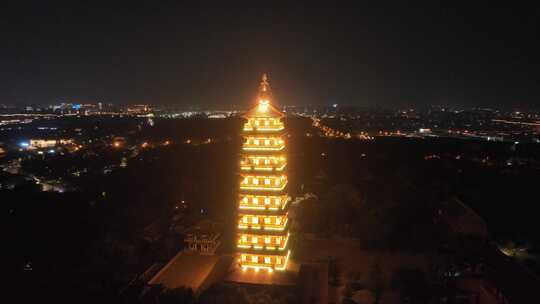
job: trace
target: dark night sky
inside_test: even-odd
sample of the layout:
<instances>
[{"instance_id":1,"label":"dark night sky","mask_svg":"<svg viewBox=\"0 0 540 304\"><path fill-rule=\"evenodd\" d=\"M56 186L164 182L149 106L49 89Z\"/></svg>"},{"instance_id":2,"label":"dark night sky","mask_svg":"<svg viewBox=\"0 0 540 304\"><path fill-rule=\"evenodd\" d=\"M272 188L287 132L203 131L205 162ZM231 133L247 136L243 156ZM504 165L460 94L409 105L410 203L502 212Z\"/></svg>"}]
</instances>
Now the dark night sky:
<instances>
[{"instance_id":1,"label":"dark night sky","mask_svg":"<svg viewBox=\"0 0 540 304\"><path fill-rule=\"evenodd\" d=\"M64 101L100 101L118 103L146 103L207 106L226 108L233 104L246 105L255 92L260 74L267 71L276 96L281 104L323 104L334 103L362 105L370 104L399 106L433 104L470 105L522 107L536 105L540 96L539 81L538 10L533 8L445 7L330 8L306 6L280 8L214 7L183 7L176 3L158 4L154 1L146 1L147 6L100 6L92 2L55 5L48 1L37 1L11 8L3 7L0 14L0 104L46 104Z\"/></svg>"}]
</instances>

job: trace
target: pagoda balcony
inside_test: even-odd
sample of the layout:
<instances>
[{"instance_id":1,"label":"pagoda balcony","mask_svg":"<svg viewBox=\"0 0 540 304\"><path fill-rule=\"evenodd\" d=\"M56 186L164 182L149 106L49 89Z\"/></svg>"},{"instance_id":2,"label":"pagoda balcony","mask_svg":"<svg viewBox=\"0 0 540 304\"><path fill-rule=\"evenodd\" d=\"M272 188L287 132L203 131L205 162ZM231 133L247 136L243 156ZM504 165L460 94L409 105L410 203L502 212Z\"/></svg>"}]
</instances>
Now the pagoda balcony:
<instances>
[{"instance_id":1,"label":"pagoda balcony","mask_svg":"<svg viewBox=\"0 0 540 304\"><path fill-rule=\"evenodd\" d=\"M284 125L282 121L278 118L250 118L244 125L243 130L247 132L254 132L252 131L261 132L275 132L284 130Z\"/></svg>"},{"instance_id":2,"label":"pagoda balcony","mask_svg":"<svg viewBox=\"0 0 540 304\"><path fill-rule=\"evenodd\" d=\"M286 213L285 215L274 216L258 215L240 215L238 223L238 229L243 230L262 231L273 232L277 232L284 231L287 227L288 222L289 220Z\"/></svg>"},{"instance_id":3,"label":"pagoda balcony","mask_svg":"<svg viewBox=\"0 0 540 304\"><path fill-rule=\"evenodd\" d=\"M244 210L264 210L277 211L284 210L287 206L289 201L289 197L285 195L277 196L267 196L245 195L240 195L239 205L239 209Z\"/></svg>"},{"instance_id":4,"label":"pagoda balcony","mask_svg":"<svg viewBox=\"0 0 540 304\"><path fill-rule=\"evenodd\" d=\"M268 137L250 136L245 138L246 139L242 147L243 151L281 151L285 149L285 142L280 136Z\"/></svg>"},{"instance_id":5,"label":"pagoda balcony","mask_svg":"<svg viewBox=\"0 0 540 304\"><path fill-rule=\"evenodd\" d=\"M289 233L285 236L277 235L265 235L241 234L238 239L237 247L243 249L257 250L276 251L281 251L286 250L289 238Z\"/></svg>"},{"instance_id":6,"label":"pagoda balcony","mask_svg":"<svg viewBox=\"0 0 540 304\"><path fill-rule=\"evenodd\" d=\"M240 162L240 167L242 171L274 171L279 172L283 171L287 163L285 156L267 156L247 155L249 156L244 156Z\"/></svg>"},{"instance_id":7,"label":"pagoda balcony","mask_svg":"<svg viewBox=\"0 0 540 304\"><path fill-rule=\"evenodd\" d=\"M290 249L286 255L259 254L241 254L239 261L244 271L248 268L255 268L255 270L259 270L259 268L265 268L271 270L275 269L281 271L286 269L288 263L288 259L290 255Z\"/></svg>"},{"instance_id":8,"label":"pagoda balcony","mask_svg":"<svg viewBox=\"0 0 540 304\"><path fill-rule=\"evenodd\" d=\"M288 181L286 175L276 176L255 176L247 175L242 177L243 179L240 184L240 189L243 190L268 191L279 191L284 190L286 186Z\"/></svg>"}]
</instances>

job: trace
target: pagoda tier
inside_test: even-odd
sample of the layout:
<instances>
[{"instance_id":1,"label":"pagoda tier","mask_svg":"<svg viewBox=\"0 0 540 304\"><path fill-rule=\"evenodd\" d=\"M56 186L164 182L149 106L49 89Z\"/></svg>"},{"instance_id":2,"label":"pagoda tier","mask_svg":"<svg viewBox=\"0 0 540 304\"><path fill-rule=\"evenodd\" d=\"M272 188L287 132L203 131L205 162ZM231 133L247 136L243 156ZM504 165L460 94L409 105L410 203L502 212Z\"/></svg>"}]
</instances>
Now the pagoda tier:
<instances>
[{"instance_id":1,"label":"pagoda tier","mask_svg":"<svg viewBox=\"0 0 540 304\"><path fill-rule=\"evenodd\" d=\"M259 118L248 118L248 121L244 125L243 130L246 135L252 132L257 132L262 134L267 133L273 133L281 131L285 129L283 122L278 118L268 118L263 117Z\"/></svg>"},{"instance_id":2,"label":"pagoda tier","mask_svg":"<svg viewBox=\"0 0 540 304\"><path fill-rule=\"evenodd\" d=\"M266 192L273 191L279 192L285 189L288 183L286 175L252 175L242 175L242 180L240 184L240 190L250 190L254 192L262 191Z\"/></svg>"},{"instance_id":3,"label":"pagoda tier","mask_svg":"<svg viewBox=\"0 0 540 304\"><path fill-rule=\"evenodd\" d=\"M287 213L280 215L263 215L247 213L239 213L239 219L238 228L241 229L257 230L270 231L282 231L286 228L288 221L288 215Z\"/></svg>"},{"instance_id":4,"label":"pagoda tier","mask_svg":"<svg viewBox=\"0 0 540 304\"><path fill-rule=\"evenodd\" d=\"M286 195L269 195L247 194L239 194L239 203L238 207L239 211L250 210L251 213L260 212L264 212L264 214L275 214L287 211L289 201L289 197Z\"/></svg>"},{"instance_id":5,"label":"pagoda tier","mask_svg":"<svg viewBox=\"0 0 540 304\"><path fill-rule=\"evenodd\" d=\"M265 134L263 135L259 134L255 134L251 135L244 136L245 141L241 149L245 152L262 152L267 153L280 152L284 152L285 146L285 141L282 134Z\"/></svg>"},{"instance_id":6,"label":"pagoda tier","mask_svg":"<svg viewBox=\"0 0 540 304\"><path fill-rule=\"evenodd\" d=\"M242 248L244 252L248 253L252 253L259 254L257 253L274 254L281 254L287 251L288 247L289 235L284 236L282 235L269 235L251 234L247 233L242 235L238 241L237 246L238 248Z\"/></svg>"},{"instance_id":7,"label":"pagoda tier","mask_svg":"<svg viewBox=\"0 0 540 304\"><path fill-rule=\"evenodd\" d=\"M242 173L247 172L255 172L259 173L270 172L274 173L277 172L282 172L285 168L286 164L286 159L284 156L266 155L249 154L245 154L241 156L240 167Z\"/></svg>"},{"instance_id":8,"label":"pagoda tier","mask_svg":"<svg viewBox=\"0 0 540 304\"><path fill-rule=\"evenodd\" d=\"M238 261L245 271L249 268L275 270L285 270L290 252L288 247L289 237L289 225L288 208L289 198L287 194L288 179L286 172L287 163L286 154L286 139L285 127L282 120L283 114L270 103L271 98L267 79L264 75L259 91L258 104L244 115L246 121L243 127L242 135L244 139L239 165L240 171L238 206L237 247Z\"/></svg>"},{"instance_id":9,"label":"pagoda tier","mask_svg":"<svg viewBox=\"0 0 540 304\"><path fill-rule=\"evenodd\" d=\"M277 270L280 271L286 270L287 265L290 254L290 250L288 250L285 255L279 254L271 254L259 253L243 252L239 254L240 258L239 259L243 269L253 268L257 271L262 268L262 269L266 269L269 271Z\"/></svg>"}]
</instances>

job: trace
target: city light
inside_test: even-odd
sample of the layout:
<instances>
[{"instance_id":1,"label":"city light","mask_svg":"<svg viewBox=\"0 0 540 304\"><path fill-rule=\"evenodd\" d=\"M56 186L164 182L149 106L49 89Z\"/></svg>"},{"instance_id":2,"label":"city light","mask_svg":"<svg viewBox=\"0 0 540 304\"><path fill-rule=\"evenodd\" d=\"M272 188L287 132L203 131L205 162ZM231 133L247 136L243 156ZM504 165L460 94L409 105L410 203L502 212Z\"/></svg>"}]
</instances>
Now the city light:
<instances>
[{"instance_id":1,"label":"city light","mask_svg":"<svg viewBox=\"0 0 540 304\"><path fill-rule=\"evenodd\" d=\"M5 291L5 303L89 302L151 304L182 303L266 304L303 303L455 303L540 304L540 218L535 210L540 191L540 136L539 9L524 2L447 4L434 1L428 5L360 2L350 5L289 2L288 8L268 2L233 5L150 2L115 5L80 0L67 3L10 1L4 7L0 102L0 201L2 212ZM272 86L268 75L252 74L263 67L272 72Z\"/></svg>"}]
</instances>

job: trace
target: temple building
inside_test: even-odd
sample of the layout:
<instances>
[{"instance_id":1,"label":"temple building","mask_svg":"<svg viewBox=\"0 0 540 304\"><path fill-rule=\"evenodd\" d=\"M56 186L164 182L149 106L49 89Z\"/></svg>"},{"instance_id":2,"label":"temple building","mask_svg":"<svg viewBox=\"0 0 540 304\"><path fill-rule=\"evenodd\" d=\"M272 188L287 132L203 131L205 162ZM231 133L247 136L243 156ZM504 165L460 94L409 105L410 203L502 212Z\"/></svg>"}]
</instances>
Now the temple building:
<instances>
[{"instance_id":1,"label":"temple building","mask_svg":"<svg viewBox=\"0 0 540 304\"><path fill-rule=\"evenodd\" d=\"M221 239L220 226L219 224L206 220L198 223L196 226L192 227L186 231L186 235L184 240L186 244L185 250L191 252L197 252L204 255L213 255L221 244Z\"/></svg>"},{"instance_id":2,"label":"temple building","mask_svg":"<svg viewBox=\"0 0 540 304\"><path fill-rule=\"evenodd\" d=\"M290 251L288 247L289 233L287 182L286 166L287 162L286 153L285 127L282 119L284 115L272 105L272 98L267 76L263 75L259 89L255 107L248 111L244 117L246 121L243 127L242 135L244 139L241 153L240 166L240 177L238 207L238 214L237 247L238 261L243 270L253 269L257 272L261 269L271 272L275 270L281 271L286 270Z\"/></svg>"}]
</instances>

